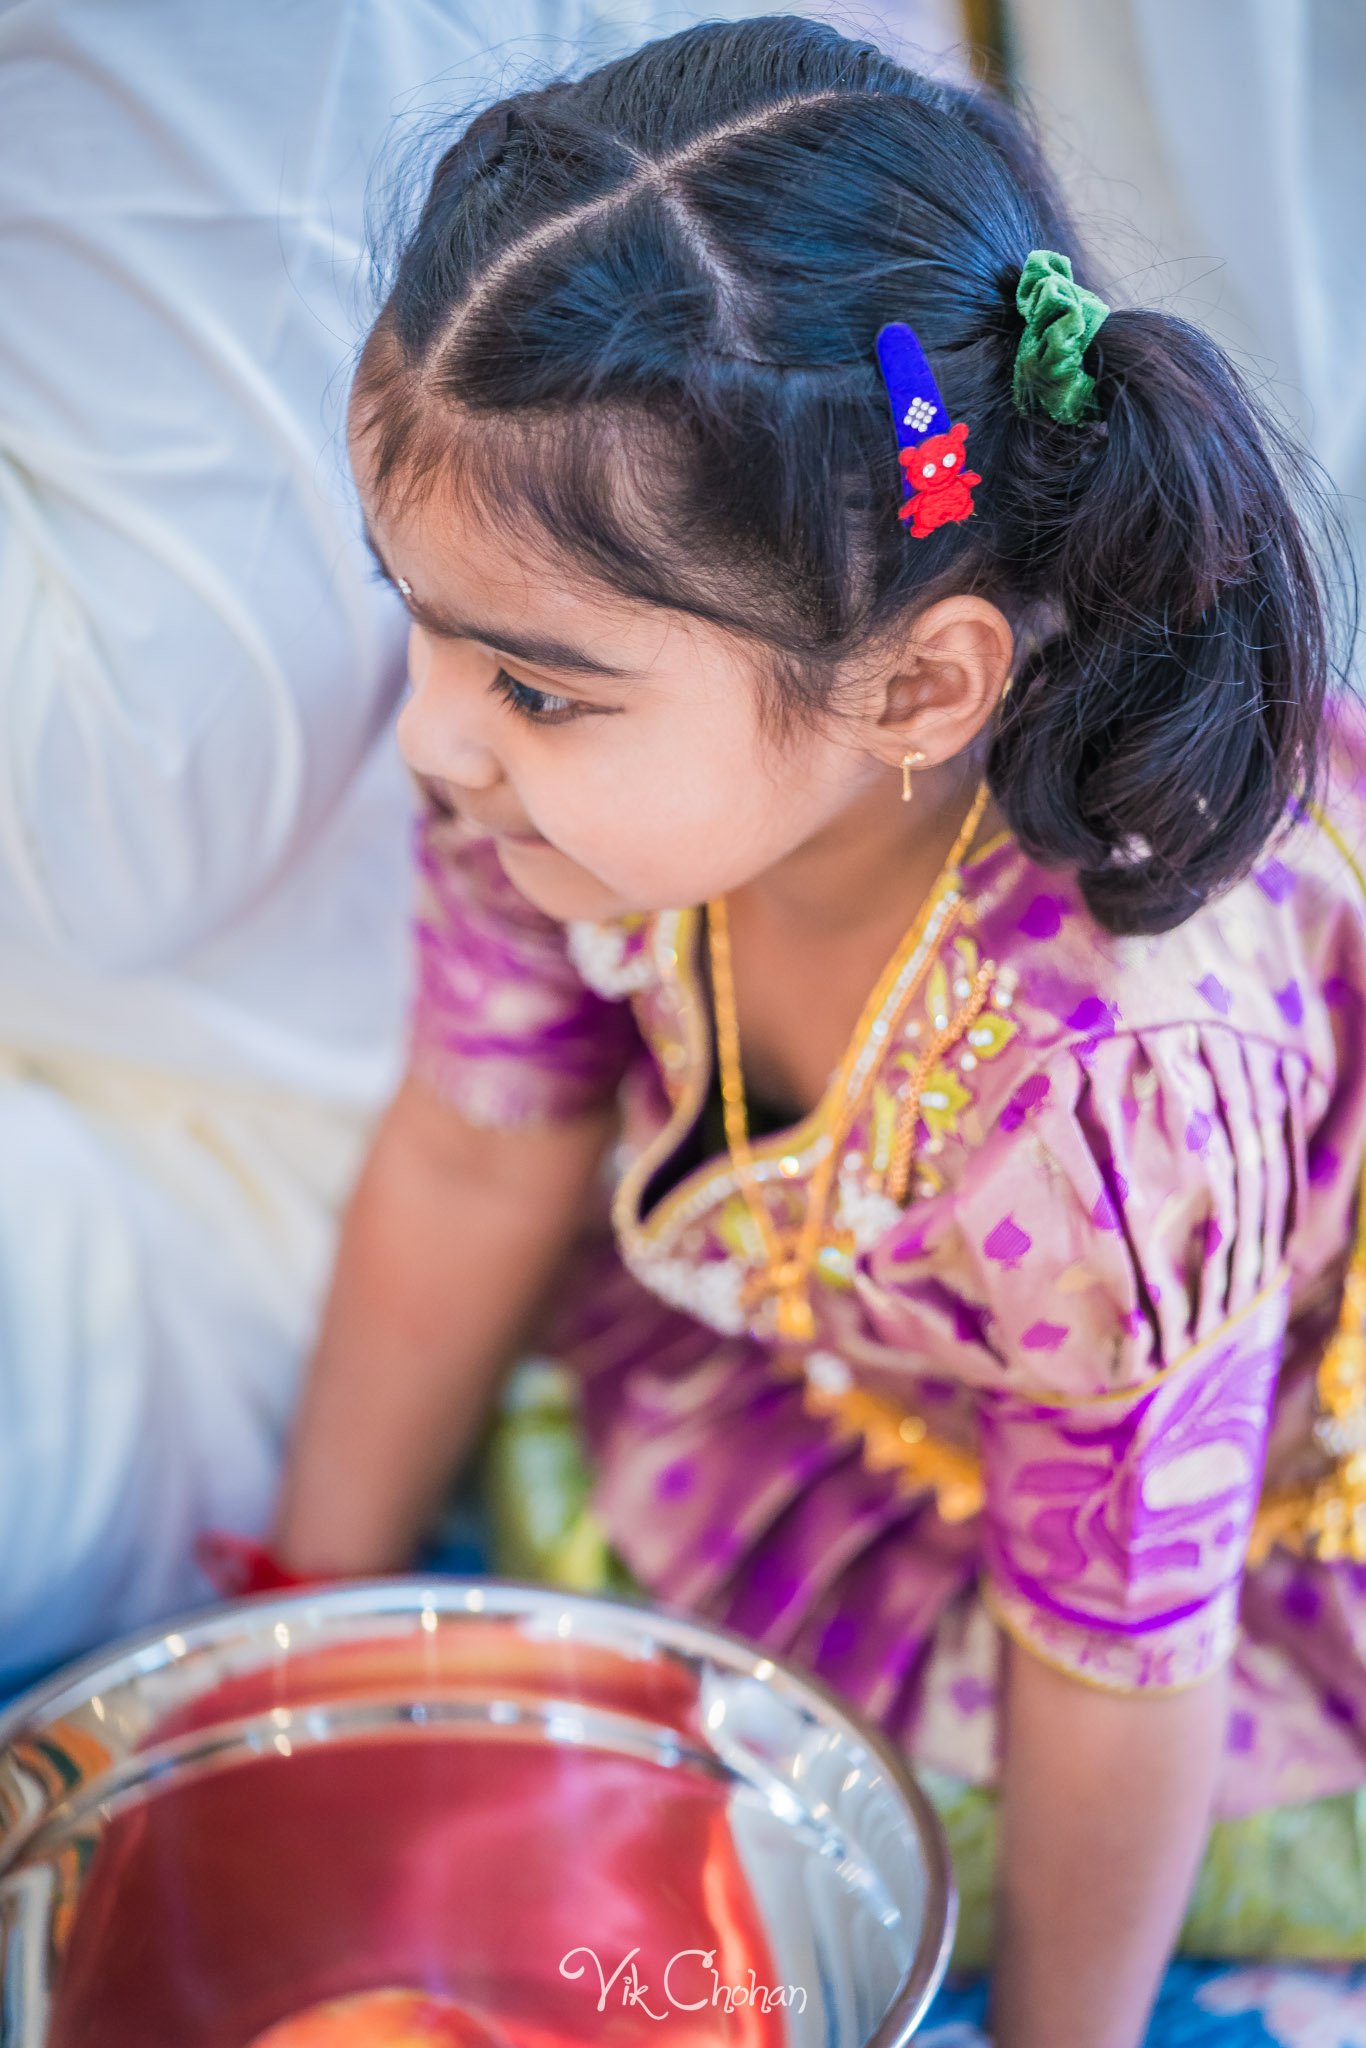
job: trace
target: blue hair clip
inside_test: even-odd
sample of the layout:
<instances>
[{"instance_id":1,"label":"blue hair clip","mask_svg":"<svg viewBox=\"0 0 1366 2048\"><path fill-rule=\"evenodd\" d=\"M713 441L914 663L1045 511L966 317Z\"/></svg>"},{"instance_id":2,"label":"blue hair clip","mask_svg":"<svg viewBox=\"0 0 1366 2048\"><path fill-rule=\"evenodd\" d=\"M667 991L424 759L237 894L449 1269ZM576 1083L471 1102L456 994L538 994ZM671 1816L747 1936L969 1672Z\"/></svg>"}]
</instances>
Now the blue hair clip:
<instances>
[{"instance_id":1,"label":"blue hair clip","mask_svg":"<svg viewBox=\"0 0 1366 2048\"><path fill-rule=\"evenodd\" d=\"M876 336L876 352L891 406L900 453L906 497L898 516L910 525L913 537L926 537L941 525L969 518L974 509L970 489L982 479L965 466L966 423L952 424L917 336L907 324L896 322L885 325Z\"/></svg>"}]
</instances>

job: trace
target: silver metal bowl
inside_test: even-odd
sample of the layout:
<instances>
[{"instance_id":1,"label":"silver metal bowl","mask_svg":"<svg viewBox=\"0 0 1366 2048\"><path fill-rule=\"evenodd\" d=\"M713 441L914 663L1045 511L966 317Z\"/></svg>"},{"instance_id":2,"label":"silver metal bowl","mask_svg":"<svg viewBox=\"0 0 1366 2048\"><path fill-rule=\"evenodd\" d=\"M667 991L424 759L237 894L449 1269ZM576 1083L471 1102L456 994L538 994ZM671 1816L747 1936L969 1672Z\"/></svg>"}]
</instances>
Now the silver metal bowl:
<instances>
[{"instance_id":1,"label":"silver metal bowl","mask_svg":"<svg viewBox=\"0 0 1366 2048\"><path fill-rule=\"evenodd\" d=\"M455 1998L513 2048L655 2041L667 2048L899 2048L914 2035L945 1969L956 1910L947 1853L935 1816L897 1752L825 1689L745 1641L665 1609L498 1580L409 1577L239 1601L74 1667L0 1716L0 2048L244 2048L266 2027L317 2002L392 1984Z\"/></svg>"}]
</instances>

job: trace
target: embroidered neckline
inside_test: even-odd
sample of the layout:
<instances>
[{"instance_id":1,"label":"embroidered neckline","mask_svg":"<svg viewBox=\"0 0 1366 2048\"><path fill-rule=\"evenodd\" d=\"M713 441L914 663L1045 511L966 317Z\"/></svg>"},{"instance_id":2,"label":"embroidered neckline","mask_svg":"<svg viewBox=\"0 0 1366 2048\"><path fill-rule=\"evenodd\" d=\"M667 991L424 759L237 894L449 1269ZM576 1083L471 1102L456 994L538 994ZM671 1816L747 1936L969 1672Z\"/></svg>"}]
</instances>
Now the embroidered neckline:
<instances>
[{"instance_id":1,"label":"embroidered neckline","mask_svg":"<svg viewBox=\"0 0 1366 2048\"><path fill-rule=\"evenodd\" d=\"M740 1191L734 1169L725 1154L699 1162L659 1199L646 1217L640 1211L645 1189L700 1116L715 1075L709 1009L704 999L701 960L703 928L699 909L657 913L648 943L658 987L676 1014L683 1043L660 1045L649 1014L649 991L631 996L653 1054L660 1062L670 1094L670 1112L663 1126L625 1168L611 1205L614 1229L626 1261L660 1292L661 1264L681 1263L669 1257L681 1234L702 1217L722 1208ZM874 988L880 998L865 1036L865 1060L883 1058L924 980L923 969L938 975L938 956L956 926L975 924L978 912L966 893L955 888L943 901L940 912L918 936L914 919ZM813 1170L830 1146L818 1105L798 1122L753 1141L754 1176L762 1184L794 1183ZM960 877L972 874L1007 845L1019 846L1010 831L1001 831L959 864ZM728 1319L735 1330L748 1326L738 1312Z\"/></svg>"}]
</instances>

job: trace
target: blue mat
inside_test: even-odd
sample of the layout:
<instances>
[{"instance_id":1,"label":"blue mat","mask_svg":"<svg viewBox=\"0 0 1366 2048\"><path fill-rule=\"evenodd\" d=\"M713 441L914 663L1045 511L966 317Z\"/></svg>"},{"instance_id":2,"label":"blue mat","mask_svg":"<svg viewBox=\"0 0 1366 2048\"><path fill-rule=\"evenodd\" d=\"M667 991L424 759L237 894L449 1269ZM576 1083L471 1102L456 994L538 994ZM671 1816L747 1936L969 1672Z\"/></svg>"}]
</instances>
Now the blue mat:
<instances>
[{"instance_id":1,"label":"blue mat","mask_svg":"<svg viewBox=\"0 0 1366 2048\"><path fill-rule=\"evenodd\" d=\"M1147 2039L1147 2048L1366 2048L1366 1968L1314 1969L1252 1965L1212 1965L1178 1961L1168 1970ZM988 2037L981 2031L986 2001L985 1985L946 1988L937 2001L923 2036L925 2048L988 2048Z\"/></svg>"}]
</instances>

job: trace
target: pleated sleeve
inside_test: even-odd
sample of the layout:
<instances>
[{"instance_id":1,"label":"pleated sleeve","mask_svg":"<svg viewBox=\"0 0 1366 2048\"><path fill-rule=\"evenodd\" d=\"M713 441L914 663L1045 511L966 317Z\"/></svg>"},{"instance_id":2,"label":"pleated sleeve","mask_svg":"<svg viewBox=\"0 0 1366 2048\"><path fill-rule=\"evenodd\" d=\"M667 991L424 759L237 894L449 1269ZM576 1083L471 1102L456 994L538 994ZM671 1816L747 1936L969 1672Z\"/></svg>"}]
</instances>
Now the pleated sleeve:
<instances>
[{"instance_id":1,"label":"pleated sleeve","mask_svg":"<svg viewBox=\"0 0 1366 2048\"><path fill-rule=\"evenodd\" d=\"M493 844L428 802L416 822L416 983L408 1036L408 1068L477 1125L515 1126L571 1119L609 1102L641 1044L629 1006L589 990L572 960L566 928L528 903L504 875Z\"/></svg>"},{"instance_id":2,"label":"pleated sleeve","mask_svg":"<svg viewBox=\"0 0 1366 2048\"><path fill-rule=\"evenodd\" d=\"M856 1281L875 1329L929 1375L966 1382L974 1392L983 1472L985 1594L1002 1625L1034 1651L1078 1676L1124 1690L1185 1685L1214 1668L1230 1651L1287 1319L1289 1250L1298 1200L1314 1167L1305 1062L1267 1041L1184 1021L1055 1049L1024 1076L954 1184L919 1203L861 1261Z\"/></svg>"}]
</instances>

